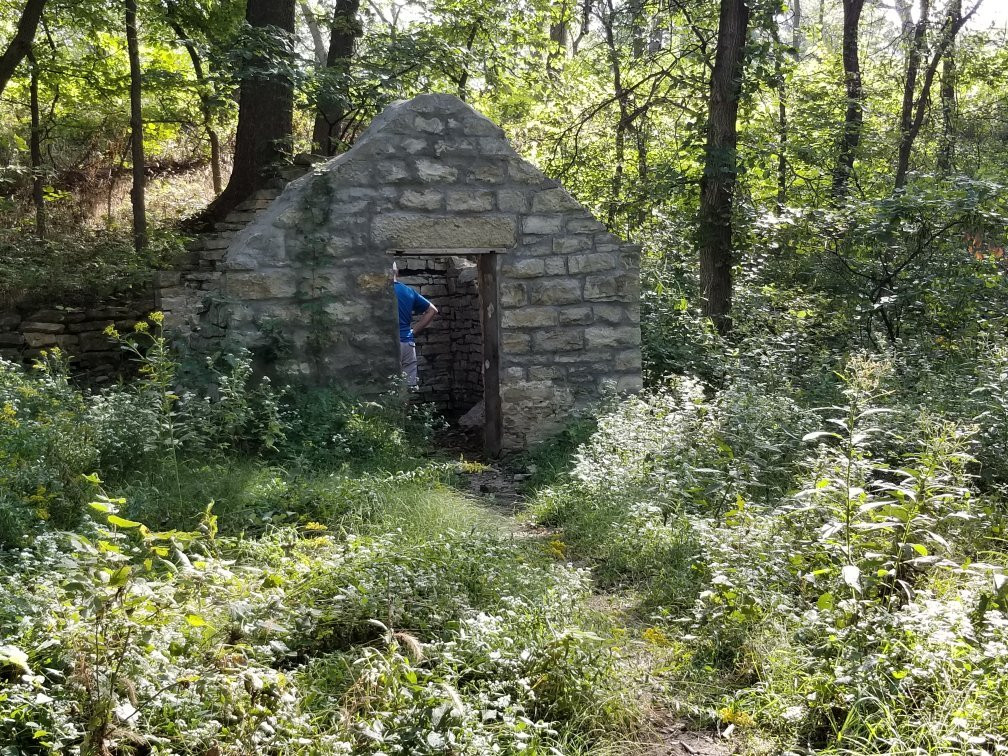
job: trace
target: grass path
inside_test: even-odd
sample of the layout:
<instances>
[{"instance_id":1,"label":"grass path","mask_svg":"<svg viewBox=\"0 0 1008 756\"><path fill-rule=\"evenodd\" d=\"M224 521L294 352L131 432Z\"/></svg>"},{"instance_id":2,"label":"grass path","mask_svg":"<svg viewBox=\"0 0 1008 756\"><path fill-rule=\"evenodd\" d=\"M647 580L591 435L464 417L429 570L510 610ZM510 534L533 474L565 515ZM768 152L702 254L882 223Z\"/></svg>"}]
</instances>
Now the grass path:
<instances>
[{"instance_id":1,"label":"grass path","mask_svg":"<svg viewBox=\"0 0 1008 756\"><path fill-rule=\"evenodd\" d=\"M647 644L637 642L627 657L637 676L644 681L641 692L644 724L638 732L630 734L622 753L644 756L725 756L742 753L742 746L738 739L724 738L718 732L700 729L675 713L661 695L661 657L650 650ZM556 530L538 525L525 516L529 503L528 497L520 490L528 474L516 472L498 464L473 466L472 472L463 473L462 490L478 506L483 508L506 529L519 538L541 540L544 546L558 534ZM623 629L630 637L640 637L648 624L637 611L638 598L632 590L600 590L595 584L587 609L613 628Z\"/></svg>"}]
</instances>

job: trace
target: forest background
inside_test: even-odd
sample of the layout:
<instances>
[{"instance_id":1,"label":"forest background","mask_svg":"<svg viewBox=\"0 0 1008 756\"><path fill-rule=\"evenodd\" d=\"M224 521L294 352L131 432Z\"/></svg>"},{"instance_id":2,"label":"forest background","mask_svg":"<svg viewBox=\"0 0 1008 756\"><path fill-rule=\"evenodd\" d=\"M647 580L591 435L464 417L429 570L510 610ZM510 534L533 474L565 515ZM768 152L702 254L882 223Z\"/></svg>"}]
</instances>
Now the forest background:
<instances>
[{"instance_id":1,"label":"forest background","mask_svg":"<svg viewBox=\"0 0 1008 756\"><path fill-rule=\"evenodd\" d=\"M43 352L33 370L0 360L0 750L11 753L606 753L677 752L998 753L1008 749L1008 546L1008 357L1005 241L1008 234L1008 10L1001 0L662 0L364 2L357 0L0 0L0 291L4 300L82 301L137 283L180 258L189 239L303 155L343 152L387 103L424 91L454 92L504 127L513 144L624 238L642 242L642 334L646 392L600 405L554 441L506 464L520 479L525 526L486 508L466 492L466 476L489 474L478 463L448 459L430 443L442 426L427 409L275 387L257 380L241 351L193 366L173 350L156 312L130 334L108 333L140 366L136 379L103 388L78 386L66 354Z\"/></svg>"}]
</instances>

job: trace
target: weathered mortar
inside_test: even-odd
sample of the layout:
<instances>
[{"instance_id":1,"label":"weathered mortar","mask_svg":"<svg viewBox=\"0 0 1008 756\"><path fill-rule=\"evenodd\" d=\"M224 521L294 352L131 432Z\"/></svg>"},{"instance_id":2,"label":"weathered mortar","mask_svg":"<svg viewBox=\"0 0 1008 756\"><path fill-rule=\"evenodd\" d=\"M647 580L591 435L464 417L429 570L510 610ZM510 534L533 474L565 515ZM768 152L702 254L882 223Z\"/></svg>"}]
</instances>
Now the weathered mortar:
<instances>
[{"instance_id":1,"label":"weathered mortar","mask_svg":"<svg viewBox=\"0 0 1008 756\"><path fill-rule=\"evenodd\" d=\"M228 341L251 346L268 368L286 378L344 385L374 392L399 370L393 296L389 284L390 249L441 249L463 256L466 249L495 249L500 311L500 392L504 448L521 448L561 428L574 410L598 398L607 382L626 392L640 388L639 250L613 236L563 189L515 153L500 128L452 95L425 95L386 108L352 149L289 184L277 199L261 198L253 220L229 237L211 237L198 254L202 277L169 275L160 302L170 320L199 348L213 349Z\"/></svg>"}]
</instances>

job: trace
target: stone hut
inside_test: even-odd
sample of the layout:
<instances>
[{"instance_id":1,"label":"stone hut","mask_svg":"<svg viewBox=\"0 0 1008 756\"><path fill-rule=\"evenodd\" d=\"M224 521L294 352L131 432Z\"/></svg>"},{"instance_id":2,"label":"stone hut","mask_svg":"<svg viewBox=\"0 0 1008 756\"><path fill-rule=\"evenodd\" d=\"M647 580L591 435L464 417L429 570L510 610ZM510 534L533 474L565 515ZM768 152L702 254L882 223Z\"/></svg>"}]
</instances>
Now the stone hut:
<instances>
[{"instance_id":1,"label":"stone hut","mask_svg":"<svg viewBox=\"0 0 1008 756\"><path fill-rule=\"evenodd\" d=\"M350 151L316 166L278 194L257 197L200 244L192 270L161 277L159 304L174 327L198 349L213 349L229 343L249 346L263 368L288 379L346 386L365 392L383 391L398 372L397 324L389 273L395 259L403 282L415 286L438 306L441 314L419 342L421 397L457 416L485 397L484 443L490 452L526 447L563 427L574 411L599 397L609 383L622 393L640 389L639 249L616 238L566 191L517 154L498 127L455 96L437 94L393 104L379 115Z\"/></svg>"}]
</instances>

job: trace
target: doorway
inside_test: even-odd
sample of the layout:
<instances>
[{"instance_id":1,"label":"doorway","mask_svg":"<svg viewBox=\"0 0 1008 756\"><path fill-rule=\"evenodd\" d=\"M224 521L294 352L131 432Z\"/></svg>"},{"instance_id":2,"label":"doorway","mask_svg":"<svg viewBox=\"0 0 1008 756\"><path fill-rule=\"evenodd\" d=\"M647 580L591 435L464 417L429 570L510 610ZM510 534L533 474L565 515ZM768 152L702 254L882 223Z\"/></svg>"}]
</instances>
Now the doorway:
<instances>
[{"instance_id":1,"label":"doorway","mask_svg":"<svg viewBox=\"0 0 1008 756\"><path fill-rule=\"evenodd\" d=\"M471 434L479 436L487 455L497 456L501 451L502 432L499 369L499 315L497 273L497 255L494 249L389 249L397 264L400 281L417 291L437 306L439 313L430 326L416 337L418 361L419 401L432 403L456 429L468 425Z\"/></svg>"}]
</instances>

